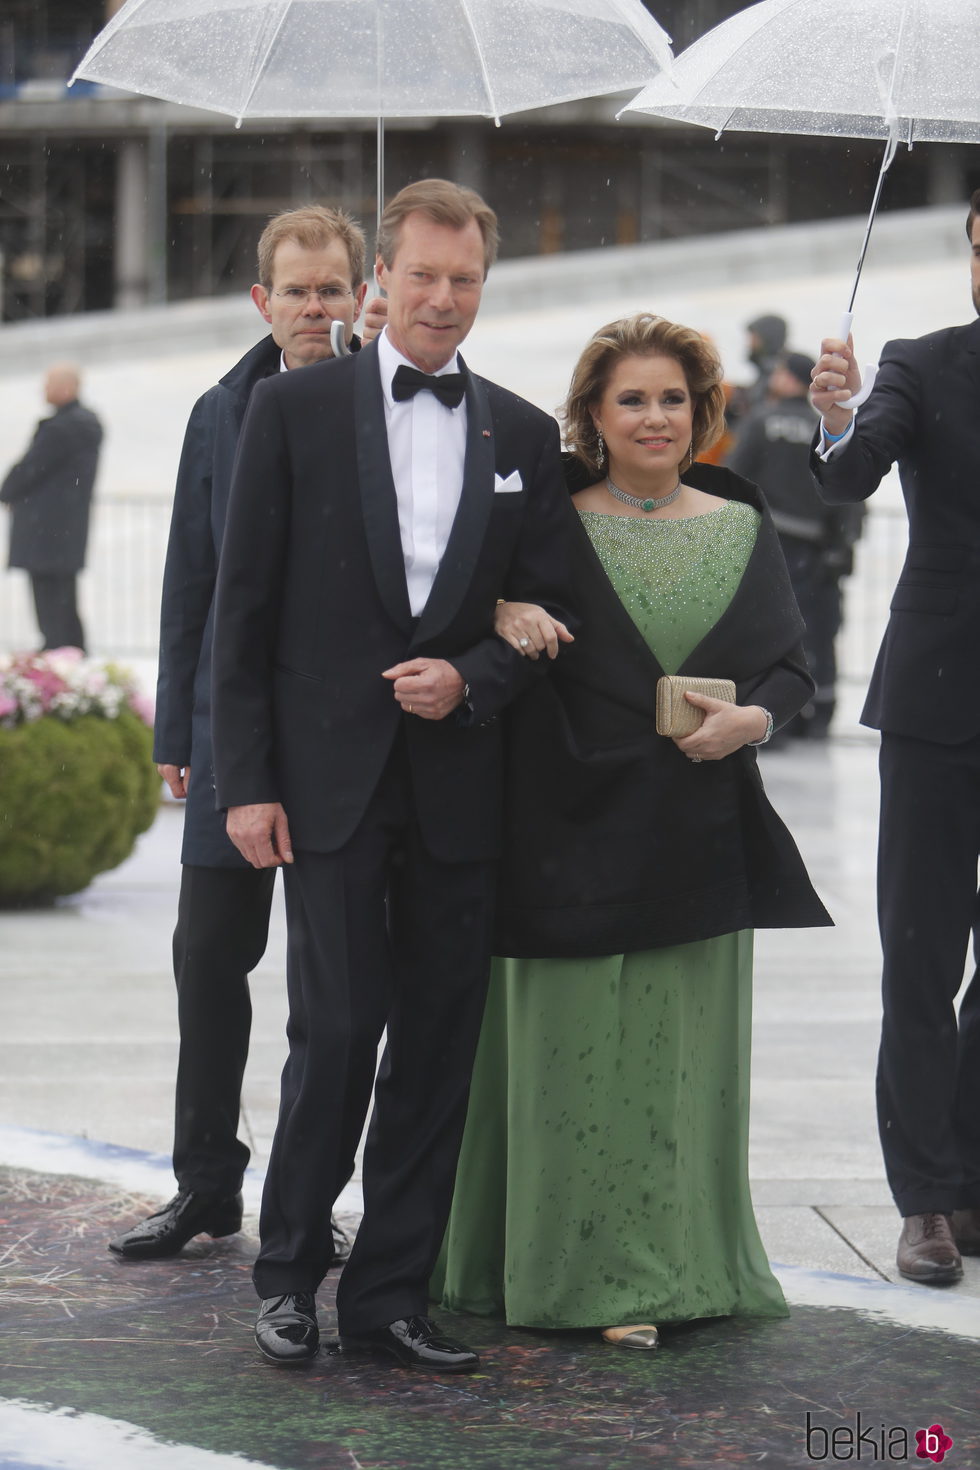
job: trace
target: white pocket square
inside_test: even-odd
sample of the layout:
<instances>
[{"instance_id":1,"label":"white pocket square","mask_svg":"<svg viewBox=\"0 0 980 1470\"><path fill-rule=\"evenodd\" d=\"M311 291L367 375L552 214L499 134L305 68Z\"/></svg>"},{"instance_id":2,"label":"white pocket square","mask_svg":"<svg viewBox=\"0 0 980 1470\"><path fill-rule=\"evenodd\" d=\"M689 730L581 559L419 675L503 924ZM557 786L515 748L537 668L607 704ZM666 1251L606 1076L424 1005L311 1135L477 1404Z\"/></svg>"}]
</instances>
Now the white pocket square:
<instances>
[{"instance_id":1,"label":"white pocket square","mask_svg":"<svg viewBox=\"0 0 980 1470\"><path fill-rule=\"evenodd\" d=\"M523 488L523 483L519 471L515 470L505 477L495 473L494 482L494 493L520 492Z\"/></svg>"}]
</instances>

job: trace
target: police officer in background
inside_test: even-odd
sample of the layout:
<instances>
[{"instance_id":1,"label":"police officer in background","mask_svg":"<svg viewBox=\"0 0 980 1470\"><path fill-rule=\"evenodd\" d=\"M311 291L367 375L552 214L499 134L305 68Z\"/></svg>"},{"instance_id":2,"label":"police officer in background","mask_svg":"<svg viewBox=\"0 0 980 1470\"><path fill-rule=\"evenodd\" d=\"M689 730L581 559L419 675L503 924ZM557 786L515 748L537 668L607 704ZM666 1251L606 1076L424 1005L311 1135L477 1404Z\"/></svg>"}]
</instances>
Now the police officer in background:
<instances>
[{"instance_id":1,"label":"police officer in background","mask_svg":"<svg viewBox=\"0 0 980 1470\"><path fill-rule=\"evenodd\" d=\"M813 699L786 729L790 735L821 739L827 736L836 704L836 666L835 641L842 622L842 580L853 570L853 548L862 528L864 505L828 506L820 497L809 468L809 451L818 417L807 399L814 361L801 353L787 352L779 358L768 380L768 397L744 418L728 467L759 485L768 501L806 627L804 644L811 673L817 686Z\"/></svg>"}]
</instances>

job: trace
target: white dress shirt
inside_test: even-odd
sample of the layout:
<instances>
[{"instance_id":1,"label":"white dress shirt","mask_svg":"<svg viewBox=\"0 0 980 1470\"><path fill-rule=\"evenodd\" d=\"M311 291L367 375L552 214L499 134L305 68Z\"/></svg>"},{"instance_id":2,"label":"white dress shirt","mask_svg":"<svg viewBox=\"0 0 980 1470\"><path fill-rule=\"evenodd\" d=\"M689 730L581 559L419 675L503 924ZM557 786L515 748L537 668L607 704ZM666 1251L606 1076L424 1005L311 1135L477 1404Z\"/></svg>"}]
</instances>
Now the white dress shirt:
<instances>
[{"instance_id":1,"label":"white dress shirt","mask_svg":"<svg viewBox=\"0 0 980 1470\"><path fill-rule=\"evenodd\" d=\"M398 365L417 367L391 344L386 328L378 338L378 353L387 429L389 454L398 504L399 524L412 614L419 617L427 600L450 535L462 489L467 423L465 398L455 409L443 404L429 391L420 391L412 398L397 403L392 396L392 381ZM459 371L456 354L436 375Z\"/></svg>"}]
</instances>

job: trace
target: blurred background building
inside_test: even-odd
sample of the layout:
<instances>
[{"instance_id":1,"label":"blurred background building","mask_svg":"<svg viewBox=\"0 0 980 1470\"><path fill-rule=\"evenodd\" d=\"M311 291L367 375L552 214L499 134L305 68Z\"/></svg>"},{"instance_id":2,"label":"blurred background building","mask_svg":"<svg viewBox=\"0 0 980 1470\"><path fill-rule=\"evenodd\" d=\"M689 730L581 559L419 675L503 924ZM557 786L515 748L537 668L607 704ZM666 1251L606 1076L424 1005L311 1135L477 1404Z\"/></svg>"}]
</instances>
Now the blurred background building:
<instances>
[{"instance_id":1,"label":"blurred background building","mask_svg":"<svg viewBox=\"0 0 980 1470\"><path fill-rule=\"evenodd\" d=\"M339 201L367 220L374 214L375 122L246 123L238 130L228 118L80 83L68 90L67 79L89 43L122 0L4 0L0 9L0 319L8 321L208 297L239 291L254 279L254 242L269 214L311 199ZM865 208L881 154L878 143L736 134L717 144L710 132L630 114L615 122L616 105L608 96L508 117L499 129L485 119L417 119L386 122L386 183L389 194L426 173L452 177L486 191L504 222L504 253L512 258L854 214ZM980 181L975 148L920 144L889 176L885 209L961 201ZM743 0L651 0L650 8L681 50L712 25L743 8Z\"/></svg>"}]
</instances>

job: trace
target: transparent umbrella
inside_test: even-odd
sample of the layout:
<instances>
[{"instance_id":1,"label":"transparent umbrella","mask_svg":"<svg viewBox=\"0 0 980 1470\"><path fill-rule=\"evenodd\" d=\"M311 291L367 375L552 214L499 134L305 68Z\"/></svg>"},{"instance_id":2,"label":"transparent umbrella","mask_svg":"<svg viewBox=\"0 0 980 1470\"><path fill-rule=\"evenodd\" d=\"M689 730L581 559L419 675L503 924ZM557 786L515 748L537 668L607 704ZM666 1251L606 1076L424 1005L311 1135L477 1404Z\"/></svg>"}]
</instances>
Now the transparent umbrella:
<instances>
[{"instance_id":1,"label":"transparent umbrella","mask_svg":"<svg viewBox=\"0 0 980 1470\"><path fill-rule=\"evenodd\" d=\"M379 220L384 200L384 117L483 115L499 121L503 114L639 86L671 63L670 38L638 0L127 0L90 46L72 77L223 113L236 118L377 117L377 204Z\"/></svg>"},{"instance_id":2,"label":"transparent umbrella","mask_svg":"<svg viewBox=\"0 0 980 1470\"><path fill-rule=\"evenodd\" d=\"M447 115L482 115L499 119L502 114L640 85L671 61L668 37L639 0L128 0L94 40L73 76L242 118Z\"/></svg>"},{"instance_id":3,"label":"transparent umbrella","mask_svg":"<svg viewBox=\"0 0 980 1470\"><path fill-rule=\"evenodd\" d=\"M705 34L676 59L668 77L657 77L625 108L713 128L717 133L736 130L884 139L885 148L848 306L840 324L840 338L847 341L857 289L885 176L901 141L911 148L915 141L980 142L980 4L975 0L848 0L829 9L814 5L812 0L761 0ZM867 369L858 405L872 389L874 369Z\"/></svg>"}]
</instances>

